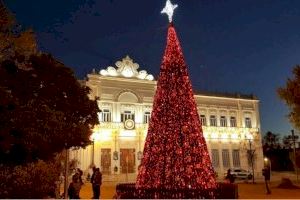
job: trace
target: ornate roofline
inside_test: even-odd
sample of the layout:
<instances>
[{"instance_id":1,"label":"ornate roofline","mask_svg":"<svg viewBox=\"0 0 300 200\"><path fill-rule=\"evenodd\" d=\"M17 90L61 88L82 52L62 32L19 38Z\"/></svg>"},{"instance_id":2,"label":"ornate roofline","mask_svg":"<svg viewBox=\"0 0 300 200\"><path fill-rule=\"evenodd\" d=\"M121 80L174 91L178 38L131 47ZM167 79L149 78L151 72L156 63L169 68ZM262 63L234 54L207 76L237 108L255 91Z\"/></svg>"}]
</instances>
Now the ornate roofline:
<instances>
[{"instance_id":1,"label":"ornate roofline","mask_svg":"<svg viewBox=\"0 0 300 200\"><path fill-rule=\"evenodd\" d=\"M103 76L122 77L129 78L135 78L143 80L147 80L151 81L154 80L154 76L150 74L148 74L146 70L144 70L138 71L139 65L139 64L133 62L133 60L127 55L126 57L121 60L123 61L118 61L115 63L116 67L110 66L109 66L105 69L100 70L99 74L100 74Z\"/></svg>"}]
</instances>

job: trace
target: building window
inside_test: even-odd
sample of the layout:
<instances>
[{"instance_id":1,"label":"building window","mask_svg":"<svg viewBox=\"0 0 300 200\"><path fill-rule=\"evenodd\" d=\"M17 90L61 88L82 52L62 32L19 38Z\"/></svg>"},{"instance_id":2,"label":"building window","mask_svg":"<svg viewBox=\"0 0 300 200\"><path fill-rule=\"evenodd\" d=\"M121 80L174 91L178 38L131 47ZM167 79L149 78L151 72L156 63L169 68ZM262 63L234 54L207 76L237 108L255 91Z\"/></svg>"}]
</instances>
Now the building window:
<instances>
[{"instance_id":1,"label":"building window","mask_svg":"<svg viewBox=\"0 0 300 200\"><path fill-rule=\"evenodd\" d=\"M226 127L227 125L226 117L225 116L221 116L220 119L220 126L222 127Z\"/></svg>"},{"instance_id":2,"label":"building window","mask_svg":"<svg viewBox=\"0 0 300 200\"><path fill-rule=\"evenodd\" d=\"M144 122L145 124L149 123L150 119L150 112L148 111L147 110L144 114Z\"/></svg>"},{"instance_id":3,"label":"building window","mask_svg":"<svg viewBox=\"0 0 300 200\"><path fill-rule=\"evenodd\" d=\"M236 118L234 117L230 117L230 126L232 127L236 127L237 126L236 123Z\"/></svg>"},{"instance_id":4,"label":"building window","mask_svg":"<svg viewBox=\"0 0 300 200\"><path fill-rule=\"evenodd\" d=\"M100 121L105 122L111 122L111 113L109 109L103 109L101 113L101 117Z\"/></svg>"},{"instance_id":5,"label":"building window","mask_svg":"<svg viewBox=\"0 0 300 200\"><path fill-rule=\"evenodd\" d=\"M205 115L200 115L200 119L201 123L202 126L206 126L207 124L206 123L206 119Z\"/></svg>"},{"instance_id":6,"label":"building window","mask_svg":"<svg viewBox=\"0 0 300 200\"><path fill-rule=\"evenodd\" d=\"M210 118L210 126L217 126L217 122L216 117L215 115L211 115Z\"/></svg>"},{"instance_id":7,"label":"building window","mask_svg":"<svg viewBox=\"0 0 300 200\"><path fill-rule=\"evenodd\" d=\"M125 112L121 113L121 122L125 122L127 119L131 119L131 120L135 121L135 116L133 112L129 111L123 111Z\"/></svg>"},{"instance_id":8,"label":"building window","mask_svg":"<svg viewBox=\"0 0 300 200\"><path fill-rule=\"evenodd\" d=\"M252 128L251 119L248 117L246 117L245 120L245 124L246 128Z\"/></svg>"},{"instance_id":9,"label":"building window","mask_svg":"<svg viewBox=\"0 0 300 200\"><path fill-rule=\"evenodd\" d=\"M218 168L219 166L219 153L218 149L212 149L212 164L214 168Z\"/></svg>"},{"instance_id":10,"label":"building window","mask_svg":"<svg viewBox=\"0 0 300 200\"><path fill-rule=\"evenodd\" d=\"M232 151L233 166L234 167L240 167L240 156L239 151L240 150L236 149Z\"/></svg>"},{"instance_id":11,"label":"building window","mask_svg":"<svg viewBox=\"0 0 300 200\"><path fill-rule=\"evenodd\" d=\"M230 168L230 164L229 151L228 149L224 149L223 148L222 153L223 167L226 168Z\"/></svg>"}]
</instances>

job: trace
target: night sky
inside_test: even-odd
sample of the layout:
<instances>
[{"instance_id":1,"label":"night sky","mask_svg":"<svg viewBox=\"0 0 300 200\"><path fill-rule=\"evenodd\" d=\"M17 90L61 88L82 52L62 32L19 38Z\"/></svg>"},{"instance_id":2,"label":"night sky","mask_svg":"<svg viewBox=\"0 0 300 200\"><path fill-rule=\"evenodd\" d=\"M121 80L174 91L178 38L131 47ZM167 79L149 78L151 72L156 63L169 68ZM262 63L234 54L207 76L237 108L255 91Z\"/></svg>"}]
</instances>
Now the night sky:
<instances>
[{"instance_id":1,"label":"night sky","mask_svg":"<svg viewBox=\"0 0 300 200\"><path fill-rule=\"evenodd\" d=\"M269 130L286 135L290 132L291 127L286 117L288 110L282 101L277 97L276 89L285 84L287 77L291 76L292 67L300 62L300 0L171 0L179 5L175 12L173 19L179 36L194 89L216 92L222 92L254 94L260 99L260 106L262 129L263 133ZM115 63L127 54L140 64L140 69L144 69L157 77L165 46L168 21L166 16L159 13L165 5L165 0L47 0L28 0L24 1L16 0L5 0L7 5L15 14L18 21L25 28L33 28L37 36L40 49L53 55L68 66L73 68L78 78L82 79L94 68L99 70Z\"/></svg>"}]
</instances>

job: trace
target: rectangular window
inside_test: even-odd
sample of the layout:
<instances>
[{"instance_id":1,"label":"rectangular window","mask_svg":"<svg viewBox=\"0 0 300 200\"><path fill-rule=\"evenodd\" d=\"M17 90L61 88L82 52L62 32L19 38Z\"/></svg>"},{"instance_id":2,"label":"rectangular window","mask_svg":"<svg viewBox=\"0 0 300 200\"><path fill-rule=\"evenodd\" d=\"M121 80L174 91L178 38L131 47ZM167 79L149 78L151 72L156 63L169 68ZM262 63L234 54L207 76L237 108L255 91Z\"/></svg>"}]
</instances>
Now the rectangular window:
<instances>
[{"instance_id":1,"label":"rectangular window","mask_svg":"<svg viewBox=\"0 0 300 200\"><path fill-rule=\"evenodd\" d=\"M149 123L150 119L150 112L148 111L144 113L144 124L145 124Z\"/></svg>"},{"instance_id":2,"label":"rectangular window","mask_svg":"<svg viewBox=\"0 0 300 200\"><path fill-rule=\"evenodd\" d=\"M104 122L111 122L111 113L109 109L103 109L101 113L101 121Z\"/></svg>"},{"instance_id":3,"label":"rectangular window","mask_svg":"<svg viewBox=\"0 0 300 200\"><path fill-rule=\"evenodd\" d=\"M220 126L222 127L226 127L227 125L226 117L225 116L221 116L220 119Z\"/></svg>"},{"instance_id":4,"label":"rectangular window","mask_svg":"<svg viewBox=\"0 0 300 200\"><path fill-rule=\"evenodd\" d=\"M210 126L217 126L217 122L216 117L215 115L211 115L210 118Z\"/></svg>"},{"instance_id":5,"label":"rectangular window","mask_svg":"<svg viewBox=\"0 0 300 200\"><path fill-rule=\"evenodd\" d=\"M205 115L200 115L200 119L201 123L202 126L206 126L207 124L206 123L206 119Z\"/></svg>"},{"instance_id":6,"label":"rectangular window","mask_svg":"<svg viewBox=\"0 0 300 200\"><path fill-rule=\"evenodd\" d=\"M135 121L135 117L134 113L133 113L130 111L123 111L125 112L121 113L121 122L124 122L128 119L133 119L131 120Z\"/></svg>"},{"instance_id":7,"label":"rectangular window","mask_svg":"<svg viewBox=\"0 0 300 200\"><path fill-rule=\"evenodd\" d=\"M218 149L212 149L212 164L214 168L218 168L219 166L219 153Z\"/></svg>"},{"instance_id":8,"label":"rectangular window","mask_svg":"<svg viewBox=\"0 0 300 200\"><path fill-rule=\"evenodd\" d=\"M228 149L224 149L223 148L222 153L223 167L226 168L230 168L230 163L229 150Z\"/></svg>"},{"instance_id":9,"label":"rectangular window","mask_svg":"<svg viewBox=\"0 0 300 200\"><path fill-rule=\"evenodd\" d=\"M236 168L240 167L240 154L238 149L234 149L232 152L233 166L233 167L237 167Z\"/></svg>"},{"instance_id":10,"label":"rectangular window","mask_svg":"<svg viewBox=\"0 0 300 200\"><path fill-rule=\"evenodd\" d=\"M248 117L246 117L245 120L245 127L248 128L252 128L251 119Z\"/></svg>"},{"instance_id":11,"label":"rectangular window","mask_svg":"<svg viewBox=\"0 0 300 200\"><path fill-rule=\"evenodd\" d=\"M230 126L232 127L236 127L237 126L236 123L236 118L235 117L231 117L230 120Z\"/></svg>"}]
</instances>

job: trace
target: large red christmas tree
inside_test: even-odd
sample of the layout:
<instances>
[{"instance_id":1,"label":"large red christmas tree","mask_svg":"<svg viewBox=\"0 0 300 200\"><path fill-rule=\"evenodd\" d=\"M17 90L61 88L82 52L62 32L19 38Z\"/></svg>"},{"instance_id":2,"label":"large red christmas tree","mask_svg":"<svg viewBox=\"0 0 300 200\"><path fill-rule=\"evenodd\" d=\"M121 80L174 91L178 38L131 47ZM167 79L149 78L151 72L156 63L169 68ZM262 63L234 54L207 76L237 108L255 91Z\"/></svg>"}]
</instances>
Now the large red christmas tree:
<instances>
[{"instance_id":1,"label":"large red christmas tree","mask_svg":"<svg viewBox=\"0 0 300 200\"><path fill-rule=\"evenodd\" d=\"M199 118L191 84L181 47L174 27L171 22L168 28L167 44L160 71L151 117L142 160L137 179L136 188L151 188L182 189L216 189L216 182L214 172L211 162L202 130Z\"/></svg>"}]
</instances>

